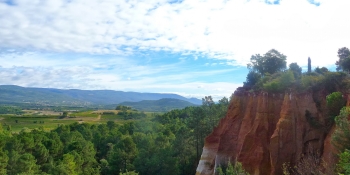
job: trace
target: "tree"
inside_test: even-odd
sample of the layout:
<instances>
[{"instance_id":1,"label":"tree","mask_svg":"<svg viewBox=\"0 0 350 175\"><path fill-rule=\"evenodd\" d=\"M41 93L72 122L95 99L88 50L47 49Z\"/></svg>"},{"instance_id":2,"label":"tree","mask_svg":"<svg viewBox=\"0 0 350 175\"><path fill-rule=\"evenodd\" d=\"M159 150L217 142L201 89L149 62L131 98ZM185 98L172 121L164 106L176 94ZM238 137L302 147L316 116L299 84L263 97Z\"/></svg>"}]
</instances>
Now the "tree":
<instances>
[{"instance_id":1,"label":"tree","mask_svg":"<svg viewBox=\"0 0 350 175\"><path fill-rule=\"evenodd\" d=\"M308 73L311 73L311 60L309 56L308 59Z\"/></svg>"},{"instance_id":2,"label":"tree","mask_svg":"<svg viewBox=\"0 0 350 175\"><path fill-rule=\"evenodd\" d=\"M339 162L337 164L337 172L340 174L338 175L350 174L350 151L347 149L339 155Z\"/></svg>"},{"instance_id":3,"label":"tree","mask_svg":"<svg viewBox=\"0 0 350 175\"><path fill-rule=\"evenodd\" d=\"M68 112L66 111L65 110L62 114L62 118L68 117Z\"/></svg>"},{"instance_id":4,"label":"tree","mask_svg":"<svg viewBox=\"0 0 350 175\"><path fill-rule=\"evenodd\" d=\"M218 173L218 175L248 175L248 174L244 169L241 163L240 162L236 162L234 165L229 161L227 166L225 170L225 167L224 169L220 166L216 169Z\"/></svg>"},{"instance_id":5,"label":"tree","mask_svg":"<svg viewBox=\"0 0 350 175\"><path fill-rule=\"evenodd\" d=\"M262 56L260 54L252 55L251 60L250 58L251 62L246 66L252 71L258 72L259 73L263 76L267 73L272 74L284 70L286 67L286 56L282 54L276 50L274 49L272 49Z\"/></svg>"},{"instance_id":6,"label":"tree","mask_svg":"<svg viewBox=\"0 0 350 175\"><path fill-rule=\"evenodd\" d=\"M336 129L334 133L332 135L332 144L341 152L345 151L345 149L350 149L350 120L349 122L348 117L350 114L350 107L344 107L340 112L340 113L336 118L335 116Z\"/></svg>"},{"instance_id":7,"label":"tree","mask_svg":"<svg viewBox=\"0 0 350 175\"><path fill-rule=\"evenodd\" d=\"M335 63L337 66L336 70L338 71L341 70L346 71L350 71L350 50L348 48L344 47L338 50L338 54L339 60Z\"/></svg>"},{"instance_id":8,"label":"tree","mask_svg":"<svg viewBox=\"0 0 350 175\"><path fill-rule=\"evenodd\" d=\"M329 110L329 114L331 117L335 117L335 116L339 115L341 109L342 109L346 102L341 92L334 92L330 94L329 93L326 98L328 110Z\"/></svg>"},{"instance_id":9,"label":"tree","mask_svg":"<svg viewBox=\"0 0 350 175\"><path fill-rule=\"evenodd\" d=\"M302 72L302 68L296 63L292 63L290 64L289 65L289 71L290 69L293 73L295 78L298 79L301 77Z\"/></svg>"},{"instance_id":10,"label":"tree","mask_svg":"<svg viewBox=\"0 0 350 175\"><path fill-rule=\"evenodd\" d=\"M252 87L257 83L258 83L261 78L261 75L259 73L252 71L250 71L247 75L246 79L246 83L245 81L243 86L246 87Z\"/></svg>"},{"instance_id":11,"label":"tree","mask_svg":"<svg viewBox=\"0 0 350 175\"><path fill-rule=\"evenodd\" d=\"M330 71L325 67L321 67L323 68L316 67L314 71L317 73L324 75L326 73Z\"/></svg>"},{"instance_id":12,"label":"tree","mask_svg":"<svg viewBox=\"0 0 350 175\"><path fill-rule=\"evenodd\" d=\"M1 175L6 174L7 174L7 170L6 169L8 162L9 158L6 153L6 152L3 151L1 147L0 150L0 173Z\"/></svg>"}]
</instances>

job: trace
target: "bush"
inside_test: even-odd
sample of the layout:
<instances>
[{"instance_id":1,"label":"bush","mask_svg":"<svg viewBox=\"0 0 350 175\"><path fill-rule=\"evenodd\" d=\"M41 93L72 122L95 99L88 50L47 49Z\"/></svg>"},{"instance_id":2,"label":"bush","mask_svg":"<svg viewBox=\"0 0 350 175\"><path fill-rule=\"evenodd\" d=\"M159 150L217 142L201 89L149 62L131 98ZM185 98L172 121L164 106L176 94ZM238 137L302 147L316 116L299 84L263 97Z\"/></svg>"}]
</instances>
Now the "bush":
<instances>
[{"instance_id":1,"label":"bush","mask_svg":"<svg viewBox=\"0 0 350 175\"><path fill-rule=\"evenodd\" d=\"M219 166L216 170L218 173L218 175L249 175L243 168L242 164L240 162L236 162L233 166L229 160L227 167L223 167Z\"/></svg>"},{"instance_id":2,"label":"bush","mask_svg":"<svg viewBox=\"0 0 350 175\"><path fill-rule=\"evenodd\" d=\"M282 92L286 90L292 86L295 81L295 79L292 71L287 71L285 72L284 72L279 75L277 73L276 77L277 76L276 78L272 78L271 80L263 84L263 88L265 91L272 92Z\"/></svg>"},{"instance_id":3,"label":"bush","mask_svg":"<svg viewBox=\"0 0 350 175\"><path fill-rule=\"evenodd\" d=\"M336 129L332 136L332 144L341 152L342 152L346 149L350 149L350 120L349 122L348 117L350 114L350 107L345 107L341 109L340 113L336 118L335 116Z\"/></svg>"},{"instance_id":4,"label":"bush","mask_svg":"<svg viewBox=\"0 0 350 175\"><path fill-rule=\"evenodd\" d=\"M326 98L328 110L329 110L329 114L331 117L335 117L335 116L339 115L340 111L345 105L346 102L341 92L334 92L330 94L326 97Z\"/></svg>"},{"instance_id":5,"label":"bush","mask_svg":"<svg viewBox=\"0 0 350 175\"><path fill-rule=\"evenodd\" d=\"M337 166L337 171L339 174L340 175L350 174L350 151L347 149L339 155L339 161L336 166Z\"/></svg>"}]
</instances>

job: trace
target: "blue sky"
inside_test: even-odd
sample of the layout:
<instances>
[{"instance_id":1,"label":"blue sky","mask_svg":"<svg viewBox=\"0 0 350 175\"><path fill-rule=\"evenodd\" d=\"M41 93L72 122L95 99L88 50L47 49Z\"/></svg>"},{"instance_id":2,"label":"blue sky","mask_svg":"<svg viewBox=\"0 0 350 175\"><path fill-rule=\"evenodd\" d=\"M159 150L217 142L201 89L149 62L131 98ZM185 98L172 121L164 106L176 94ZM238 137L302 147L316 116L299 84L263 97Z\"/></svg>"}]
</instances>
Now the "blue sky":
<instances>
[{"instance_id":1,"label":"blue sky","mask_svg":"<svg viewBox=\"0 0 350 175\"><path fill-rule=\"evenodd\" d=\"M201 98L210 95L217 99L230 96L236 88L242 85L248 71L246 66L252 54L263 54L272 48L276 49L287 56L288 63L295 62L304 67L307 63L307 58L311 56L313 68L322 65L334 70L334 64L337 59L337 50L342 47L350 47L350 27L348 9L350 1L346 0L183 0L179 1L169 0L85 0L50 0L46 1L14 0L0 0L0 84L11 84L29 87L44 87L68 89L105 89L142 92L176 93L184 96Z\"/></svg>"}]
</instances>

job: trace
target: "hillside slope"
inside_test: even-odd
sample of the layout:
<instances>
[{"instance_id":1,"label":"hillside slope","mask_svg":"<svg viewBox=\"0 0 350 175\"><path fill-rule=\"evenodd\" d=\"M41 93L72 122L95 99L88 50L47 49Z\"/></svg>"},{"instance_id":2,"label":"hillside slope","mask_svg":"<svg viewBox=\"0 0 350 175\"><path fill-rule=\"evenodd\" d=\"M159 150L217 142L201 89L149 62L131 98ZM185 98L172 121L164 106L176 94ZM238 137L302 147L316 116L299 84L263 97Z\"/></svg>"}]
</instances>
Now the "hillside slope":
<instances>
[{"instance_id":1,"label":"hillside slope","mask_svg":"<svg viewBox=\"0 0 350 175\"><path fill-rule=\"evenodd\" d=\"M132 102L136 102L144 100L158 100L164 98L170 98L182 100L187 101L194 104L201 104L201 100L194 98L186 98L176 94L149 93L128 92L108 90L83 90L71 89L67 90L63 89L41 88L33 88L23 87L11 85L0 85L0 103L35 103L57 105L82 105L101 104L99 105L116 104L121 103L127 101Z\"/></svg>"}]
</instances>

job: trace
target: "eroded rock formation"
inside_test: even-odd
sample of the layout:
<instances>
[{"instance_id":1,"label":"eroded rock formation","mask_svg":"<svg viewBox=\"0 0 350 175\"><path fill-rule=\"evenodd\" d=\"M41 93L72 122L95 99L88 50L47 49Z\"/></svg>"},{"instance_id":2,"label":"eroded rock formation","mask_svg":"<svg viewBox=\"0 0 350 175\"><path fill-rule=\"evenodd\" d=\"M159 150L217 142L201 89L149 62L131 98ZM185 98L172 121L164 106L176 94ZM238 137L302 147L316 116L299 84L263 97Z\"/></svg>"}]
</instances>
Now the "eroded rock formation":
<instances>
[{"instance_id":1,"label":"eroded rock formation","mask_svg":"<svg viewBox=\"0 0 350 175\"><path fill-rule=\"evenodd\" d=\"M326 137L331 127L327 123L325 94L321 92L315 93L299 93L293 92L282 94L275 94L263 92L257 93L251 93L237 90L234 94L233 98L228 109L227 115L222 119L219 124L206 139L201 159L197 168L197 175L212 175L217 167L221 164L225 164L229 161L233 162L237 161L241 162L243 166L250 174L257 175L278 175L282 174L282 164L288 162L292 166L300 159L302 155L312 151L318 151L322 154L325 146L328 152L332 150L331 145L324 140L330 141L330 136ZM327 154L331 160L331 153Z\"/></svg>"}]
</instances>

